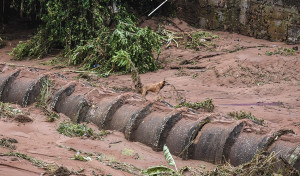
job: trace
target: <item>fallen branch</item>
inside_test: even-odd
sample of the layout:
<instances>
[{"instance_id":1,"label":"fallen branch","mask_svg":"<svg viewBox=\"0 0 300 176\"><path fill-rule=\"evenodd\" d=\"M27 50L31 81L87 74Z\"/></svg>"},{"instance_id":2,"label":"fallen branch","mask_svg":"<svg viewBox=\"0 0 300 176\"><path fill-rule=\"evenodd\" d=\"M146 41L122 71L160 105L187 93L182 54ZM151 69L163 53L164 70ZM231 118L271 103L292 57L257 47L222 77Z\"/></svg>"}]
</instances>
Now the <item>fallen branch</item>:
<instances>
[{"instance_id":1,"label":"fallen branch","mask_svg":"<svg viewBox=\"0 0 300 176\"><path fill-rule=\"evenodd\" d=\"M196 69L205 70L206 68L207 67L197 66L185 66L187 67L179 66L171 66L170 69L184 69L182 68L189 69Z\"/></svg>"},{"instance_id":2,"label":"fallen branch","mask_svg":"<svg viewBox=\"0 0 300 176\"><path fill-rule=\"evenodd\" d=\"M46 69L35 67L28 66L22 65L18 65L11 63L0 63L0 65L4 65L14 67L25 67L31 69L45 70L46 70Z\"/></svg>"},{"instance_id":3,"label":"fallen branch","mask_svg":"<svg viewBox=\"0 0 300 176\"><path fill-rule=\"evenodd\" d=\"M65 72L79 73L86 73L97 74L97 72L85 71L71 70L62 70Z\"/></svg>"}]
</instances>

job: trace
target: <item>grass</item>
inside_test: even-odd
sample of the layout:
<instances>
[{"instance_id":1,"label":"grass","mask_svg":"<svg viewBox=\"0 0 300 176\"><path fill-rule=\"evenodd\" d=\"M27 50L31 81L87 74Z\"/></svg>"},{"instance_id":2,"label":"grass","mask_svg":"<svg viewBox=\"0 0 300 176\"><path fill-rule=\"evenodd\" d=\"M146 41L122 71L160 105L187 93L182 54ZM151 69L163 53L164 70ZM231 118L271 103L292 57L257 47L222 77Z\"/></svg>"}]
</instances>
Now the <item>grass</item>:
<instances>
[{"instance_id":1,"label":"grass","mask_svg":"<svg viewBox=\"0 0 300 176\"><path fill-rule=\"evenodd\" d=\"M237 111L235 112L230 112L228 115L236 119L237 120L245 119L249 119L253 121L255 123L261 125L263 125L264 121L263 119L260 119L251 114L251 112L247 113L243 111L237 112Z\"/></svg>"},{"instance_id":2,"label":"grass","mask_svg":"<svg viewBox=\"0 0 300 176\"><path fill-rule=\"evenodd\" d=\"M102 137L107 135L108 133L107 131L103 130L102 130L98 133L96 133L93 129L89 128L84 124L75 124L71 122L61 122L57 130L59 133L65 135L69 137L87 137L93 139L102 139Z\"/></svg>"},{"instance_id":3,"label":"grass","mask_svg":"<svg viewBox=\"0 0 300 176\"><path fill-rule=\"evenodd\" d=\"M201 102L194 102L196 103L186 102L186 101L175 106L175 108L187 107L190 108L197 110L200 109L204 111L211 112L213 112L214 108L214 103L213 105L212 99L208 99L210 98L206 99L205 101Z\"/></svg>"}]
</instances>

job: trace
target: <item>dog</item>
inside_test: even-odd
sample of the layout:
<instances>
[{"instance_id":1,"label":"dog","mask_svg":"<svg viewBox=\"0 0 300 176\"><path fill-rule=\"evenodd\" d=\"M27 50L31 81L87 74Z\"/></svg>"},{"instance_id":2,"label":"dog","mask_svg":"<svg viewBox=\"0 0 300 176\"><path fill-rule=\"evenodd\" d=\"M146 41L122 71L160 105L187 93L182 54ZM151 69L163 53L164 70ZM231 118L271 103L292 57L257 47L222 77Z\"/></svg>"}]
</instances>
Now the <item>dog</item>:
<instances>
[{"instance_id":1,"label":"dog","mask_svg":"<svg viewBox=\"0 0 300 176\"><path fill-rule=\"evenodd\" d=\"M154 92L157 96L159 92L166 84L166 81L165 80L154 84L148 85L143 86L142 89L142 96L144 97L146 96L148 91Z\"/></svg>"}]
</instances>

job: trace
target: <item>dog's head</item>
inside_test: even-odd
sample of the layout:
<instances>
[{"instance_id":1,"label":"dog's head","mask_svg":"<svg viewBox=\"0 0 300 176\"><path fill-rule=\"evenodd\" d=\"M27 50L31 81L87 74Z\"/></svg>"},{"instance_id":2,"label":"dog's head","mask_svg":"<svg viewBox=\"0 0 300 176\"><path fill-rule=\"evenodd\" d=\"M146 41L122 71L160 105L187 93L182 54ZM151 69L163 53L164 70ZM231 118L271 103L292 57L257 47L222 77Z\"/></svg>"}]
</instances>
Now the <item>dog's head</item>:
<instances>
[{"instance_id":1,"label":"dog's head","mask_svg":"<svg viewBox=\"0 0 300 176\"><path fill-rule=\"evenodd\" d=\"M160 84L161 86L160 85L161 89L166 85L170 85L164 80L160 82Z\"/></svg>"}]
</instances>

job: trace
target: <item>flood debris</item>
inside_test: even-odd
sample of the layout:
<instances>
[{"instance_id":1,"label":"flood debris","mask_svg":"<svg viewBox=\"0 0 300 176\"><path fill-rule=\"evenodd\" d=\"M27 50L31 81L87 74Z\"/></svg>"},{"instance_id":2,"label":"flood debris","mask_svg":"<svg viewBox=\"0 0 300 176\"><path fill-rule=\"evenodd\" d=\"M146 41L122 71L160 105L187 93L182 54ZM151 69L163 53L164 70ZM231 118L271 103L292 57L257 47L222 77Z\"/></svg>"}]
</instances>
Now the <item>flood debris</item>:
<instances>
[{"instance_id":1,"label":"flood debris","mask_svg":"<svg viewBox=\"0 0 300 176\"><path fill-rule=\"evenodd\" d=\"M77 124L70 122L61 122L57 130L59 133L65 135L69 137L86 137L92 139L102 139L104 135L105 136L109 134L109 132L104 130L99 131L98 133L93 130L92 128L88 128L87 125L83 124Z\"/></svg>"},{"instance_id":2,"label":"flood debris","mask_svg":"<svg viewBox=\"0 0 300 176\"><path fill-rule=\"evenodd\" d=\"M25 113L21 110L17 108L15 108L8 103L6 103L0 102L0 118L2 118L11 119L20 123L26 123L34 121L27 115L29 113Z\"/></svg>"},{"instance_id":3,"label":"flood debris","mask_svg":"<svg viewBox=\"0 0 300 176\"><path fill-rule=\"evenodd\" d=\"M3 147L11 150L15 150L16 148L15 144L19 142L15 139L13 138L2 138L0 141L0 146L1 146Z\"/></svg>"},{"instance_id":4,"label":"flood debris","mask_svg":"<svg viewBox=\"0 0 300 176\"><path fill-rule=\"evenodd\" d=\"M286 167L285 165L281 167L278 167L278 164L284 160L281 158L277 158L276 154L275 152L269 153L263 151L256 154L251 161L236 167L232 166L228 163L222 166L218 166L215 170L208 172L203 175L208 176L229 175L247 176L268 175L289 176L294 176L299 175L299 171L296 170L292 167Z\"/></svg>"},{"instance_id":5,"label":"flood debris","mask_svg":"<svg viewBox=\"0 0 300 176\"><path fill-rule=\"evenodd\" d=\"M63 166L61 166L55 170L50 176L68 176L72 174L72 172L65 167Z\"/></svg>"},{"instance_id":6,"label":"flood debris","mask_svg":"<svg viewBox=\"0 0 300 176\"><path fill-rule=\"evenodd\" d=\"M3 156L11 156L23 159L28 161L33 165L39 168L41 168L47 171L47 173L51 173L50 174L54 172L58 167L56 164L52 164L46 163L46 162L35 158L26 154L19 152L15 152L11 151L7 153L2 155Z\"/></svg>"},{"instance_id":7,"label":"flood debris","mask_svg":"<svg viewBox=\"0 0 300 176\"><path fill-rule=\"evenodd\" d=\"M237 112L232 112L228 113L228 115L236 119L237 120L245 119L249 119L253 121L255 123L259 125L263 125L264 121L263 119L258 118L251 114L251 112L247 113L243 111L238 112L236 111Z\"/></svg>"},{"instance_id":8,"label":"flood debris","mask_svg":"<svg viewBox=\"0 0 300 176\"><path fill-rule=\"evenodd\" d=\"M94 158L101 163L110 167L117 170L121 170L128 173L139 176L143 175L142 173L142 169L139 168L131 164L130 164L123 162L117 161L114 157L107 155L97 153L93 153L82 151L79 150L71 147L60 145L59 147L67 149L70 151L76 152L76 155L79 151L82 154L86 155L90 158Z\"/></svg>"},{"instance_id":9,"label":"flood debris","mask_svg":"<svg viewBox=\"0 0 300 176\"><path fill-rule=\"evenodd\" d=\"M16 121L20 123L26 123L34 121L29 117L29 116L21 114L17 115L14 119Z\"/></svg>"},{"instance_id":10,"label":"flood debris","mask_svg":"<svg viewBox=\"0 0 300 176\"><path fill-rule=\"evenodd\" d=\"M212 99L209 98L204 101L202 102L193 102L195 103L187 102L185 101L180 103L180 104L175 106L175 108L187 107L190 108L197 110L199 109L207 112L213 112L214 108L214 103L213 105Z\"/></svg>"}]
</instances>

